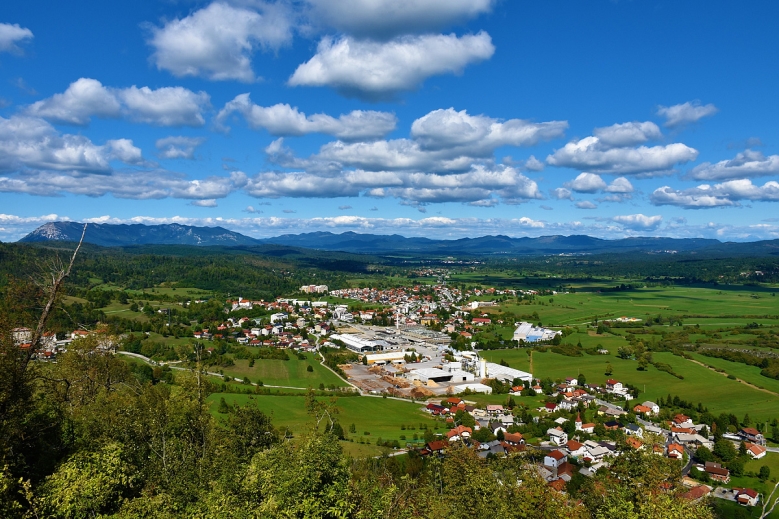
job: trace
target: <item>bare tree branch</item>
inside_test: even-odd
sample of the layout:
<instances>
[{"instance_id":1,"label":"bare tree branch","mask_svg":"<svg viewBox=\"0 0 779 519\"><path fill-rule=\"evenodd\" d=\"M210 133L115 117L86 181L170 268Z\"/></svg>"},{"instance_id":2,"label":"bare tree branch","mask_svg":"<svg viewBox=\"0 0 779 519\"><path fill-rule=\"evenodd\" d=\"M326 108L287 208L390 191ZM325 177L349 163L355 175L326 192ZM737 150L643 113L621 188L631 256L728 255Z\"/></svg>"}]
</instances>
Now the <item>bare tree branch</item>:
<instances>
[{"instance_id":1,"label":"bare tree branch","mask_svg":"<svg viewBox=\"0 0 779 519\"><path fill-rule=\"evenodd\" d=\"M88 224L84 224L82 234L77 246L73 253L67 268L60 264L57 271L52 271L52 285L49 289L49 298L43 310L38 322L36 329L32 335L30 348L27 355L27 363L31 359L38 347L44 332L47 321L56 301L58 293L67 277L69 276L78 253L83 243Z\"/></svg>"},{"instance_id":2,"label":"bare tree branch","mask_svg":"<svg viewBox=\"0 0 779 519\"><path fill-rule=\"evenodd\" d=\"M762 511L760 518L761 519L767 518L774 510L779 502L779 495L774 499L774 495L779 487L779 482L777 482L770 494L766 497L764 497Z\"/></svg>"}]
</instances>

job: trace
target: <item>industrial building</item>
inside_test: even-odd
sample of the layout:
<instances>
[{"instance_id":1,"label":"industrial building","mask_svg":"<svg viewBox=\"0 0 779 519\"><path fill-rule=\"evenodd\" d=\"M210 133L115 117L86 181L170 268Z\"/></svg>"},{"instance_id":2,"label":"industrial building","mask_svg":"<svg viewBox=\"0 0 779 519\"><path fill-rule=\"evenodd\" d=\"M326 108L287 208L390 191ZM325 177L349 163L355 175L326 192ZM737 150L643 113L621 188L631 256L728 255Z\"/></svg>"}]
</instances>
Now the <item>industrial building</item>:
<instances>
[{"instance_id":1,"label":"industrial building","mask_svg":"<svg viewBox=\"0 0 779 519\"><path fill-rule=\"evenodd\" d=\"M405 357L414 353L410 351L394 351L396 352L378 353L366 353L365 358L368 365L378 364L379 365L389 363L401 364L405 362Z\"/></svg>"},{"instance_id":2,"label":"industrial building","mask_svg":"<svg viewBox=\"0 0 779 519\"><path fill-rule=\"evenodd\" d=\"M480 366L480 378L491 378L499 380L499 381L512 383L516 379L520 379L526 384L531 384L533 379L532 374L519 370L493 363L486 362L486 359L481 359Z\"/></svg>"},{"instance_id":3,"label":"industrial building","mask_svg":"<svg viewBox=\"0 0 779 519\"><path fill-rule=\"evenodd\" d=\"M346 347L353 352L362 354L363 353L376 351L381 349L378 345L371 341L350 335L338 334L332 334L331 339L342 341Z\"/></svg>"},{"instance_id":4,"label":"industrial building","mask_svg":"<svg viewBox=\"0 0 779 519\"><path fill-rule=\"evenodd\" d=\"M536 342L552 340L557 335L561 335L562 332L545 328L535 327L532 323L524 322L519 322L513 336L513 341L521 341L533 343Z\"/></svg>"}]
</instances>

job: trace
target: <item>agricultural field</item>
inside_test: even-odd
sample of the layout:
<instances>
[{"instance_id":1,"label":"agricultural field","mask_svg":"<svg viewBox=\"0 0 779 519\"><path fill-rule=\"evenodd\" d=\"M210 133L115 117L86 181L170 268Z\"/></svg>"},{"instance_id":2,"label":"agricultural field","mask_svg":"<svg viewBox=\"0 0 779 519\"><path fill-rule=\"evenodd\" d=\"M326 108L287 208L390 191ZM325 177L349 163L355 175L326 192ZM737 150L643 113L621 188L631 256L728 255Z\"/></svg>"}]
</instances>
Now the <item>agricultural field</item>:
<instances>
[{"instance_id":1,"label":"agricultural field","mask_svg":"<svg viewBox=\"0 0 779 519\"><path fill-rule=\"evenodd\" d=\"M349 385L326 367L321 364L319 357L313 354L306 354L308 360L299 360L296 355L290 354L290 360L264 359L256 359L254 365L249 367L249 360L236 359L234 366L221 368L224 374L241 380L247 376L251 382L263 381L263 384L306 388L311 387L317 389L321 383L326 386L345 387ZM312 366L313 372L306 371L308 366Z\"/></svg>"},{"instance_id":2,"label":"agricultural field","mask_svg":"<svg viewBox=\"0 0 779 519\"><path fill-rule=\"evenodd\" d=\"M743 287L739 290L729 290L689 287L651 287L615 292L581 291L550 296L538 296L529 304L506 302L495 308L481 309L486 313L495 313L499 310L519 315L537 313L545 326L572 326L586 324L597 318L601 320L624 316L640 318L645 320L659 314L681 316L685 325L698 325L702 327L723 327L742 326L754 322L765 325L779 325L779 298L773 295L774 291L759 291L754 287Z\"/></svg>"},{"instance_id":3,"label":"agricultural field","mask_svg":"<svg viewBox=\"0 0 779 519\"><path fill-rule=\"evenodd\" d=\"M412 441L415 433L421 438L425 426L440 433L446 430L443 422L434 420L430 415L421 410L423 404L396 400L363 396L335 397L336 419L342 426L348 438L359 444L360 440L375 446L377 439L388 440L397 440L402 444ZM275 396L218 393L208 396L212 412L216 414L219 401L223 397L228 405L253 403L272 418L274 426L282 430L288 428L295 436L304 433L313 426L312 419L305 409L305 396ZM351 423L356 427L356 433L348 433ZM319 397L323 401L329 401L328 397ZM406 436L405 441L400 436Z\"/></svg>"}]
</instances>

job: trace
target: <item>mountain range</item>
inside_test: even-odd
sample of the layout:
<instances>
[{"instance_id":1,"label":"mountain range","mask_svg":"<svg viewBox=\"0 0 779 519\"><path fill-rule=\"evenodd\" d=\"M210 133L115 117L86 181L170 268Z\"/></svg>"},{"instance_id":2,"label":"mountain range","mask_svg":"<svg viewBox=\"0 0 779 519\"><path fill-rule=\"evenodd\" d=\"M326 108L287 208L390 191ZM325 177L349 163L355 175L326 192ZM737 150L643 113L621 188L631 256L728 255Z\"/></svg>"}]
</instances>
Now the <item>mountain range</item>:
<instances>
[{"instance_id":1,"label":"mountain range","mask_svg":"<svg viewBox=\"0 0 779 519\"><path fill-rule=\"evenodd\" d=\"M600 254L629 252L662 253L707 252L715 254L740 255L779 255L779 240L744 243L722 242L713 239L693 238L636 237L608 240L583 235L528 237L514 238L502 235L446 240L396 235L378 235L349 232L338 234L327 232L315 232L299 234L287 234L272 238L258 239L219 227L199 227L176 224L151 225L135 224L89 224L85 237L85 242L107 247L122 247L138 245L182 245L231 247L261 245L279 245L319 250L391 255L395 254L473 256L490 255ZM20 240L20 242L79 241L84 224L73 222L51 222L41 226Z\"/></svg>"}]
</instances>

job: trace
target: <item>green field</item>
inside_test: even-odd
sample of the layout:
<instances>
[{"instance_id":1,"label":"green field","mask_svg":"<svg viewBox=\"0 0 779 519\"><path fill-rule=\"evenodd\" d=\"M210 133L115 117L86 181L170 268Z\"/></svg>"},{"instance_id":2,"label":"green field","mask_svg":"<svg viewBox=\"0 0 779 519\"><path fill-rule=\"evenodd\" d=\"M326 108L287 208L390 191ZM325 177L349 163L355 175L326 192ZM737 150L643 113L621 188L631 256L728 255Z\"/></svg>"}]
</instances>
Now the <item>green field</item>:
<instances>
[{"instance_id":1,"label":"green field","mask_svg":"<svg viewBox=\"0 0 779 519\"><path fill-rule=\"evenodd\" d=\"M213 296L213 293L209 291L196 288L182 287L155 287L138 290L127 290L128 294L138 299L144 299L144 296L148 294L163 295L179 297L184 296L199 299L204 299Z\"/></svg>"},{"instance_id":2,"label":"green field","mask_svg":"<svg viewBox=\"0 0 779 519\"><path fill-rule=\"evenodd\" d=\"M369 440L374 446L378 437L387 440L398 440L403 444L400 436L404 434L409 442L416 432L421 438L424 431L420 429L420 424L425 424L432 429L439 428L437 432L442 433L446 430L442 422L437 422L421 409L424 404L387 399L367 397L341 397L336 399L337 419L343 427L348 437L356 442L360 439ZM209 396L212 412L215 412L220 398L224 397L228 404L237 403L241 405L252 403L271 416L274 426L281 429L288 428L296 435L302 434L311 428L313 423L305 408L305 397L293 396L242 395L217 393ZM350 424L356 424L357 432L353 434L348 433ZM400 430L402 424L415 429ZM322 397L319 399L328 402L328 398Z\"/></svg>"},{"instance_id":3,"label":"green field","mask_svg":"<svg viewBox=\"0 0 779 519\"><path fill-rule=\"evenodd\" d=\"M685 319L684 325L699 325L703 327L742 326L753 321L766 325L779 325L779 299L765 292L758 292L755 287L734 287L730 289L686 287L651 287L619 292L597 292L599 285L591 283L586 287L579 287L594 290L550 296L539 296L530 304L506 303L500 306L502 310L520 315L538 312L541 321L546 325L572 325L588 323L596 317L603 318L627 316L645 319L659 314L696 316ZM621 281L600 284L603 288L616 285ZM496 308L485 308L486 313L498 312ZM748 316L772 316L769 318L754 318Z\"/></svg>"},{"instance_id":4,"label":"green field","mask_svg":"<svg viewBox=\"0 0 779 519\"><path fill-rule=\"evenodd\" d=\"M550 352L533 352L534 376L544 378L548 377L554 380L585 374L588 383L602 385L610 377L635 386L641 390L638 400L653 400L671 394L695 403L702 402L714 415L723 412L733 413L740 416L747 411L754 420L764 421L779 417L779 397L750 387L737 381L729 379L691 361L668 353L653 353L654 361L669 364L676 373L685 377L681 380L650 365L646 371L638 371L636 361L621 359L613 356L585 355L581 357L569 357ZM611 377L605 375L606 363L612 364L613 370Z\"/></svg>"},{"instance_id":5,"label":"green field","mask_svg":"<svg viewBox=\"0 0 779 519\"><path fill-rule=\"evenodd\" d=\"M756 386L766 389L775 393L779 394L779 380L765 377L760 374L761 368L718 358L709 357L699 354L691 354L692 357L701 362L712 367L725 370L725 372Z\"/></svg>"},{"instance_id":6,"label":"green field","mask_svg":"<svg viewBox=\"0 0 779 519\"><path fill-rule=\"evenodd\" d=\"M240 379L247 377L253 382L260 380L266 385L278 385L305 388L311 387L317 388L321 382L326 386L346 387L349 385L320 363L319 357L314 354L306 354L308 360L299 360L295 354L291 352L289 360L257 359L253 367L248 367L249 361L237 359L234 366L221 368L225 375ZM313 372L306 371L309 365L313 367Z\"/></svg>"}]
</instances>

